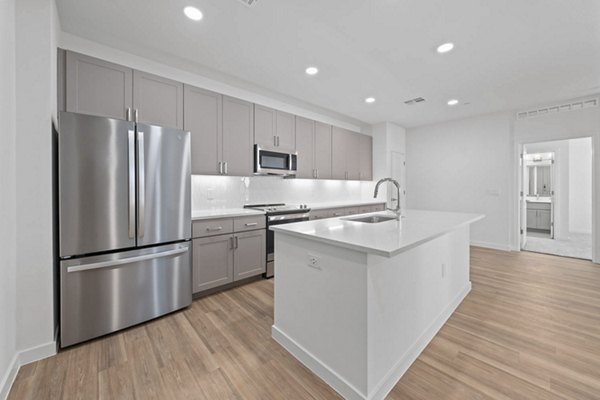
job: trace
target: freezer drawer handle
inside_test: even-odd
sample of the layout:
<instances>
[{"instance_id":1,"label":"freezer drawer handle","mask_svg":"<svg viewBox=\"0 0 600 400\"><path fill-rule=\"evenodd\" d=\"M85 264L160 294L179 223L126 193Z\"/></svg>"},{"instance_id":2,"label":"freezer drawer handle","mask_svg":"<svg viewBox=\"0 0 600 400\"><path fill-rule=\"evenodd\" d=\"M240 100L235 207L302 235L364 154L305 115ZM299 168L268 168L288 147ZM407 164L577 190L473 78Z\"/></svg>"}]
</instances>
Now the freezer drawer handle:
<instances>
[{"instance_id":1,"label":"freezer drawer handle","mask_svg":"<svg viewBox=\"0 0 600 400\"><path fill-rule=\"evenodd\" d=\"M187 252L189 248L179 248L159 253L155 253L121 259L116 260L112 260L100 262L68 267L67 270L68 273L77 272L96 269L105 268L147 260L160 258L173 255L181 254Z\"/></svg>"}]
</instances>

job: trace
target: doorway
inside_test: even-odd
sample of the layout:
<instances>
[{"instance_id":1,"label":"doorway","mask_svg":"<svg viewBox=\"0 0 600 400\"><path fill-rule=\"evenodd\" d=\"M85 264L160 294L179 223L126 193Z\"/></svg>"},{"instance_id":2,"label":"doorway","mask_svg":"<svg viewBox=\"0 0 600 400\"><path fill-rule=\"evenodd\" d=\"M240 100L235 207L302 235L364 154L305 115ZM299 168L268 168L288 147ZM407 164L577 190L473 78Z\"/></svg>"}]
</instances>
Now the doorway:
<instances>
[{"instance_id":1,"label":"doorway","mask_svg":"<svg viewBox=\"0 0 600 400\"><path fill-rule=\"evenodd\" d=\"M520 161L520 196L521 250L592 260L592 137L583 138L524 144Z\"/></svg>"}]
</instances>

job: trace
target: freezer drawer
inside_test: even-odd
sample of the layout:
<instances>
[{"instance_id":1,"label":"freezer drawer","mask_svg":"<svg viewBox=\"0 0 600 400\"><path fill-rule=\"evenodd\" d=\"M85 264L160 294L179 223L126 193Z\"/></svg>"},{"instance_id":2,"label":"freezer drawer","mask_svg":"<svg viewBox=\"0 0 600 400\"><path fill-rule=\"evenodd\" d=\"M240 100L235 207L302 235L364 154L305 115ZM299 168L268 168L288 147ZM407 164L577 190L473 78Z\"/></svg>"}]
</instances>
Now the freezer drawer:
<instances>
[{"instance_id":1,"label":"freezer drawer","mask_svg":"<svg viewBox=\"0 0 600 400\"><path fill-rule=\"evenodd\" d=\"M192 250L190 241L174 244L71 260L61 261L61 317L61 347L65 347L131 326L190 305L192 298Z\"/></svg>"}]
</instances>

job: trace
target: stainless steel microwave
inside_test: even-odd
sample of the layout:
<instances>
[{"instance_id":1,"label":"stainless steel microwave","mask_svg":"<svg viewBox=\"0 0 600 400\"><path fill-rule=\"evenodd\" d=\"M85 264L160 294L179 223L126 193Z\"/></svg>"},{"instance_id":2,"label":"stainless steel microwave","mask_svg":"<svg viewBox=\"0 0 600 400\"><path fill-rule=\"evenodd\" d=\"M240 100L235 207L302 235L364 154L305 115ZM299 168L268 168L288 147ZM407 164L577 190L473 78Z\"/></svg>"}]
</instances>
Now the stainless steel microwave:
<instances>
[{"instance_id":1,"label":"stainless steel microwave","mask_svg":"<svg viewBox=\"0 0 600 400\"><path fill-rule=\"evenodd\" d=\"M266 147L258 145L254 145L254 171L255 175L270 175L295 176L297 169L297 152L287 152L280 149Z\"/></svg>"}]
</instances>

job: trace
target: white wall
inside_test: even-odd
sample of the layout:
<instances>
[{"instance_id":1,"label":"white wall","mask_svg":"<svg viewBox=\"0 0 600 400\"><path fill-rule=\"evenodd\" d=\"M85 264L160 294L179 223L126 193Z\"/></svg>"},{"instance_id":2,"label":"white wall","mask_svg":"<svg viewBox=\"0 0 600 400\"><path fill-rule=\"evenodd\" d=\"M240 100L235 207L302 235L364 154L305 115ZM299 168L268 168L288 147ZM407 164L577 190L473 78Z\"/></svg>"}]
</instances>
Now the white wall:
<instances>
[{"instance_id":1,"label":"white wall","mask_svg":"<svg viewBox=\"0 0 600 400\"><path fill-rule=\"evenodd\" d=\"M385 177L390 177L392 174L392 152L397 152L402 154L406 154L406 129L400 126L390 122L383 122L372 126L373 146L373 177L375 181ZM389 199L388 190L391 186L389 184L382 187L379 195L381 199ZM367 198L373 196L373 185L365 187L363 191L363 197Z\"/></svg>"},{"instance_id":2,"label":"white wall","mask_svg":"<svg viewBox=\"0 0 600 400\"><path fill-rule=\"evenodd\" d=\"M555 193L554 216L554 235L555 239L568 239L569 235L570 193L570 140L561 140L559 141L552 141L539 143L527 144L525 147L527 154L550 152L555 152L554 176L553 189Z\"/></svg>"},{"instance_id":3,"label":"white wall","mask_svg":"<svg viewBox=\"0 0 600 400\"><path fill-rule=\"evenodd\" d=\"M0 0L0 70L0 120L3 124L0 130L0 252L0 270L2 274L0 281L0 344L0 399L4 399L14 376L12 369L16 362L16 244L16 236L15 155L15 142L16 138L15 125L15 0Z\"/></svg>"},{"instance_id":4,"label":"white wall","mask_svg":"<svg viewBox=\"0 0 600 400\"><path fill-rule=\"evenodd\" d=\"M17 275L16 279L17 307L17 348L20 352L20 362L25 363L54 353L53 266L52 175L51 116L56 107L55 84L56 43L52 41L56 36L57 23L54 2L50 0L25 0L16 2L16 213L17 217L16 242L16 253Z\"/></svg>"},{"instance_id":5,"label":"white wall","mask_svg":"<svg viewBox=\"0 0 600 400\"><path fill-rule=\"evenodd\" d=\"M482 213L486 215L485 219L474 224L471 231L471 241L476 244L502 249L510 249L509 230L509 182L511 178L511 168L509 155L511 148L511 117L509 113L494 114L452 121L418 128L408 129L406 139L407 167L407 199L409 208L434 210Z\"/></svg>"},{"instance_id":6,"label":"white wall","mask_svg":"<svg viewBox=\"0 0 600 400\"><path fill-rule=\"evenodd\" d=\"M583 138L579 139L569 140L569 231L576 233L586 233L591 234L592 230L592 142L591 138Z\"/></svg>"}]
</instances>

